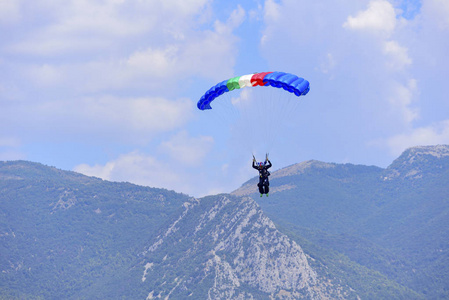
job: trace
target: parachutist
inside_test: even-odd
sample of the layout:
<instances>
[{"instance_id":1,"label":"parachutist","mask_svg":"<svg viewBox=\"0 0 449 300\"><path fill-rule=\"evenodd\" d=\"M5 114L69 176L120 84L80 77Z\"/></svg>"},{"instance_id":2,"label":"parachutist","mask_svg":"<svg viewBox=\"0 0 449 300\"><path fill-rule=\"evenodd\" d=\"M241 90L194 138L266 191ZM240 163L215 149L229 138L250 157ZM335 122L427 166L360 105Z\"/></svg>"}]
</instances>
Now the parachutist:
<instances>
[{"instance_id":1,"label":"parachutist","mask_svg":"<svg viewBox=\"0 0 449 300\"><path fill-rule=\"evenodd\" d=\"M270 172L268 170L272 165L267 155L265 162L262 162L256 163L256 160L254 156L253 157L252 167L257 170L259 171L259 181L258 186L261 198L264 193L268 196L269 190L269 182L268 177L270 176Z\"/></svg>"}]
</instances>

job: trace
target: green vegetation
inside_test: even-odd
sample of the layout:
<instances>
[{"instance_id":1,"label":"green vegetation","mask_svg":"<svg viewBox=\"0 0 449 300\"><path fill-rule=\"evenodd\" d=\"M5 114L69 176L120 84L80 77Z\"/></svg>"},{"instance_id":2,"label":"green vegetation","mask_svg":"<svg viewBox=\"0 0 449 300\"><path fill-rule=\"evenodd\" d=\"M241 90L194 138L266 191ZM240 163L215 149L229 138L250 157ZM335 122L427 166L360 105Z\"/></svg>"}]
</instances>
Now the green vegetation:
<instances>
[{"instance_id":1,"label":"green vegetation","mask_svg":"<svg viewBox=\"0 0 449 300\"><path fill-rule=\"evenodd\" d=\"M214 244L212 234L219 223L205 222L193 239L192 228L196 229L205 212L214 208L222 195L205 197L193 207L176 231L168 236L155 252L149 253L148 249L185 210L184 203L195 203L189 196L166 190L138 186L128 183L115 183L24 161L0 163L0 299L145 299L152 290L154 296L171 294L173 298L205 299L215 280L204 270ZM265 214L274 221L279 229L299 244L310 258L309 262L321 278L329 279L336 286L340 286L347 299L435 299L449 299L449 157L425 154L409 150L385 169L365 166L311 163L305 171L282 177L272 177L270 197L260 199L257 194L253 195ZM243 210L238 197L226 195L234 203L220 209L219 216L234 216ZM268 295L242 283L236 292L263 299ZM232 262L237 256L236 249L222 249L215 254ZM150 271L142 282L143 268L148 261L152 263ZM181 282L195 289L173 289ZM293 188L275 192L277 187L286 185ZM259 229L243 227L242 232ZM255 185L254 179L247 184Z\"/></svg>"},{"instance_id":2,"label":"green vegetation","mask_svg":"<svg viewBox=\"0 0 449 300\"><path fill-rule=\"evenodd\" d=\"M271 189L287 184L294 184L294 188L271 194L269 200L258 200L257 195L253 195L267 215L295 240L312 256L316 258L326 267L324 271L353 287L359 295L370 298L408 299L412 295L411 299L438 299L449 298L449 247L447 243L449 236L449 157L444 156L440 158L430 155L414 155L410 151L405 153L386 169L348 164L342 165L335 165L331 168L322 168L314 164L305 172L271 180ZM375 273L387 280L389 287L378 284L371 275ZM383 293L396 287L395 297L387 297Z\"/></svg>"},{"instance_id":3,"label":"green vegetation","mask_svg":"<svg viewBox=\"0 0 449 300\"><path fill-rule=\"evenodd\" d=\"M83 293L86 299L93 299L92 295L103 295L106 291L91 290L93 294L85 293L92 287L108 284L102 282L113 280L116 274L127 274L136 262L136 253L142 253L148 242L189 197L166 190L141 187L127 183L112 183L70 172L66 172L29 162L0 163L0 254L0 267L2 271L0 275L0 292L8 298L31 299L43 298L64 299L72 297L77 298ZM118 282L124 279L119 276Z\"/></svg>"}]
</instances>

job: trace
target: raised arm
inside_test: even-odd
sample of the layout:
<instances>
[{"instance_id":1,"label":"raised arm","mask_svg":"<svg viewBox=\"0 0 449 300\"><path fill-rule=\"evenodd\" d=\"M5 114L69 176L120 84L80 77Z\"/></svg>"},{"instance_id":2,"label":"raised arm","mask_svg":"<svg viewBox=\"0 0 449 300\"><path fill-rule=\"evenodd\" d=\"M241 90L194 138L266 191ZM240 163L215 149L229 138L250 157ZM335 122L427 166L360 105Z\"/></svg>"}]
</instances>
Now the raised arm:
<instances>
[{"instance_id":1,"label":"raised arm","mask_svg":"<svg viewBox=\"0 0 449 300\"><path fill-rule=\"evenodd\" d=\"M258 169L258 168L255 163L255 159L254 161L253 159L252 166L254 169Z\"/></svg>"},{"instance_id":2,"label":"raised arm","mask_svg":"<svg viewBox=\"0 0 449 300\"><path fill-rule=\"evenodd\" d=\"M272 167L271 161L269 160L267 160L268 164L266 165L266 169L268 169Z\"/></svg>"}]
</instances>

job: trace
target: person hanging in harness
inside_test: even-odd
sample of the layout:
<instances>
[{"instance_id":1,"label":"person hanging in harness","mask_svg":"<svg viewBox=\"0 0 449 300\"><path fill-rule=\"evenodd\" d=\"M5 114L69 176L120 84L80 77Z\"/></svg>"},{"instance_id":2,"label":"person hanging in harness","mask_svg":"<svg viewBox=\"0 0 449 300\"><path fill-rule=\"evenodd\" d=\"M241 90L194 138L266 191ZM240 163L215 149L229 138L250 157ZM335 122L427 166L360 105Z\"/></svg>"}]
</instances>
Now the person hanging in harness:
<instances>
[{"instance_id":1,"label":"person hanging in harness","mask_svg":"<svg viewBox=\"0 0 449 300\"><path fill-rule=\"evenodd\" d=\"M268 160L268 155L267 153L265 162L261 162L257 163L255 158L253 154L253 158L252 167L255 169L259 171L259 181L258 186L260 194L260 198L261 196L262 198L263 194L266 194L268 198L269 188L269 182L268 177L270 176L270 172L268 170L272 165L269 159Z\"/></svg>"}]
</instances>

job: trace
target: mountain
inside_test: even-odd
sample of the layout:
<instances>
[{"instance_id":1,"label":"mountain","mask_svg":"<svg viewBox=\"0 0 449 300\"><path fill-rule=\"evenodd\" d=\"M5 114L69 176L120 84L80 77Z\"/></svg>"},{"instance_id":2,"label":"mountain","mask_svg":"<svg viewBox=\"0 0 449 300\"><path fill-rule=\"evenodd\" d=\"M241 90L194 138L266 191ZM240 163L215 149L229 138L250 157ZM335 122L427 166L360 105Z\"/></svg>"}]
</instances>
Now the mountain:
<instances>
[{"instance_id":1,"label":"mountain","mask_svg":"<svg viewBox=\"0 0 449 300\"><path fill-rule=\"evenodd\" d=\"M449 207L449 146L409 148L387 168L308 161L272 172L270 197L259 198L255 177L231 194L220 194L197 199L167 190L106 181L26 161L0 162L0 299L321 299L448 299Z\"/></svg>"},{"instance_id":2,"label":"mountain","mask_svg":"<svg viewBox=\"0 0 449 300\"><path fill-rule=\"evenodd\" d=\"M300 243L308 254L327 258L323 264L335 265L335 258L326 254L335 252L337 256L342 255L351 262L378 272L390 280L416 293L414 297L420 297L424 299L436 299L449 298L449 243L449 145L415 147L408 149L386 169L376 167L347 164L334 164L315 161L308 161L273 172L270 182L270 197L260 199L255 188L256 178L250 180L232 194L237 195L248 195L257 200L263 211L291 237ZM345 281L352 286L358 283L356 279L346 276Z\"/></svg>"},{"instance_id":3,"label":"mountain","mask_svg":"<svg viewBox=\"0 0 449 300\"><path fill-rule=\"evenodd\" d=\"M157 298L188 299L222 298L245 299L268 299L272 297L287 299L343 298L353 293L350 289L317 274L309 264L309 258L298 244L279 231L252 198L220 195L196 199L170 191L137 186L127 183L114 183L29 162L0 162L0 277L0 299L148 299Z\"/></svg>"},{"instance_id":4,"label":"mountain","mask_svg":"<svg viewBox=\"0 0 449 300\"><path fill-rule=\"evenodd\" d=\"M145 252L145 270L141 279L151 289L148 298L163 298L171 295L175 299L189 298L194 299L266 299L275 298L294 299L303 298L310 299L345 298L342 289L339 285L319 276L309 265L307 256L299 245L277 230L273 222L265 216L255 201L247 197L238 198L227 195L219 195L191 201L185 203L183 213L168 228L163 230Z\"/></svg>"},{"instance_id":5,"label":"mountain","mask_svg":"<svg viewBox=\"0 0 449 300\"><path fill-rule=\"evenodd\" d=\"M188 200L188 196L165 190L142 187L126 183L115 183L29 162L0 162L0 299L60 299L77 298L91 287L113 274L126 273L135 260L137 254L154 235L156 230L172 216L176 215L184 202ZM87 299L99 298L105 291L98 290L84 296Z\"/></svg>"}]
</instances>

